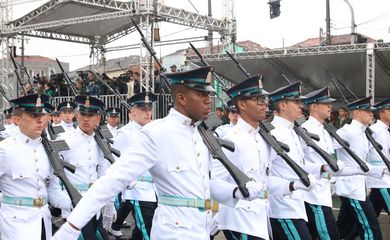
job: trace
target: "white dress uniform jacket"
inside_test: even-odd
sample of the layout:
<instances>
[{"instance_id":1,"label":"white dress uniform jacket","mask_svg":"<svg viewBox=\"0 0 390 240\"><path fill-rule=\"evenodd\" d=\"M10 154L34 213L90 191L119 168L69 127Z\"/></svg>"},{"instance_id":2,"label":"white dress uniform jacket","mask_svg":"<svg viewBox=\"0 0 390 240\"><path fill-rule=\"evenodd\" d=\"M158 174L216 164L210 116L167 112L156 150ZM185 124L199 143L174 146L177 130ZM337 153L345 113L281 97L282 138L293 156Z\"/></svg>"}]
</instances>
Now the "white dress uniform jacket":
<instances>
[{"instance_id":1,"label":"white dress uniform jacket","mask_svg":"<svg viewBox=\"0 0 390 240\"><path fill-rule=\"evenodd\" d=\"M225 137L225 139L233 142L235 146L234 152L224 151L229 160L248 176L264 186L265 192L270 178L272 178L279 183L277 187L280 188L283 184L275 177L267 176L271 167L269 160L271 150L258 133L259 129L255 129L244 120L240 118L237 123ZM226 206L221 204L219 209L218 220L218 229L229 230L243 233L265 239L269 239L268 224L268 199L257 199L252 201L243 200L239 200L235 207ZM212 174L219 178L223 179L229 182L234 183L233 179L227 171L218 160L214 160L214 164ZM284 183L285 194L289 192L288 187L289 181L282 180ZM271 190L272 192L272 183Z\"/></svg>"},{"instance_id":2,"label":"white dress uniform jacket","mask_svg":"<svg viewBox=\"0 0 390 240\"><path fill-rule=\"evenodd\" d=\"M309 192L303 192L305 201L311 204L332 207L331 191L330 184L330 179L320 178L312 188ZM301 125L310 133L317 134L321 139L318 141L313 140L323 150L331 155L335 153L333 139L329 134L324 128L323 124L316 119L310 116L308 120ZM304 154L305 161L321 165L327 164L325 160L312 148L308 146L302 140L302 146Z\"/></svg>"},{"instance_id":3,"label":"white dress uniform jacket","mask_svg":"<svg viewBox=\"0 0 390 240\"><path fill-rule=\"evenodd\" d=\"M369 128L373 131L373 136L378 143L382 145L383 149L382 150L383 154L390 160L390 137L389 126L380 120L376 120L378 121ZM384 174L383 178L379 179L377 178L367 177L367 188L390 188L390 177L388 174ZM384 162L375 149L370 145L368 161L371 165L378 166L385 166Z\"/></svg>"},{"instance_id":4,"label":"white dress uniform jacket","mask_svg":"<svg viewBox=\"0 0 390 240\"><path fill-rule=\"evenodd\" d=\"M348 142L349 142L351 150L355 152L358 157L367 163L367 159L369 150L369 143L365 135L364 131L366 127L362 124L356 120L352 120L351 124L347 124L340 128L337 132L340 137ZM361 201L365 201L366 197L366 176L362 175L354 175L346 176L342 176L338 177L335 186L335 190L334 190L337 195ZM345 165L345 169L357 169L357 171L361 171L358 165L348 153L335 141L335 148L337 152L338 160L342 160Z\"/></svg>"},{"instance_id":5,"label":"white dress uniform jacket","mask_svg":"<svg viewBox=\"0 0 390 240\"><path fill-rule=\"evenodd\" d=\"M85 134L79 127L73 131L68 132L61 137L61 139L65 140L69 146L70 150L62 151L60 153L63 157L65 161L70 163L76 167L76 170L74 174L67 171L67 176L70 182L76 186L77 189L80 184L87 184L91 185L100 177L105 174L106 171L109 166L109 162L105 159L102 152L96 142L94 138L94 134L90 136ZM84 190L79 191L84 193Z\"/></svg>"},{"instance_id":6,"label":"white dress uniform jacket","mask_svg":"<svg viewBox=\"0 0 390 240\"><path fill-rule=\"evenodd\" d=\"M225 124L216 128L215 131L217 134L219 138L224 138L234 126L232 123L227 123L229 124Z\"/></svg>"},{"instance_id":7,"label":"white dress uniform jacket","mask_svg":"<svg viewBox=\"0 0 390 240\"><path fill-rule=\"evenodd\" d=\"M71 132L75 131L75 127L73 122L71 123L66 123L65 121L61 120L60 124L63 128L65 132L57 134L57 138L61 139L63 138L62 136L66 135L67 132Z\"/></svg>"},{"instance_id":8,"label":"white dress uniform jacket","mask_svg":"<svg viewBox=\"0 0 390 240\"><path fill-rule=\"evenodd\" d=\"M153 177L159 195L181 197L197 199L208 199L212 198L224 204L234 204L232 193L236 185L227 183L217 179L209 179L209 173L212 162L209 152L202 140L196 126L191 126L191 119L171 108L169 115L162 119L154 121L141 128L139 141L128 149L108 170L106 175L99 179L86 194L69 217L68 221L79 227L87 223L93 214L125 187L148 169ZM210 211L206 211L196 208L172 206L160 204L154 213L153 225L150 239L169 240L180 239L193 240L209 240L208 222L210 218Z\"/></svg>"},{"instance_id":9,"label":"white dress uniform jacket","mask_svg":"<svg viewBox=\"0 0 390 240\"><path fill-rule=\"evenodd\" d=\"M117 135L114 139L113 147L122 152L125 152L131 145L135 144L139 140L140 136L139 132L142 126L135 122L136 121L131 121L119 130ZM132 190L126 190L122 192L122 200L137 200L142 201L157 202L154 184L149 182L141 181L137 181ZM141 175L151 179L149 171L147 171Z\"/></svg>"},{"instance_id":10,"label":"white dress uniform jacket","mask_svg":"<svg viewBox=\"0 0 390 240\"><path fill-rule=\"evenodd\" d=\"M318 179L320 176L320 165L316 164L311 164L304 161L304 156L300 139L293 129L293 123L285 119L278 116L275 116L272 123L275 128L270 132L277 140L286 144L289 146L290 150L287 154L293 160L305 170L310 173L313 173ZM270 218L303 219L307 222L307 217L304 202L302 190L295 190L289 195L279 196L270 193ZM298 180L299 179L296 173L289 167L285 161L274 152L274 154L271 158L272 164L272 169L271 174L274 176L280 177L290 181Z\"/></svg>"},{"instance_id":11,"label":"white dress uniform jacket","mask_svg":"<svg viewBox=\"0 0 390 240\"><path fill-rule=\"evenodd\" d=\"M71 205L69 197L61 191L57 179L53 174L48 158L41 142L41 138L35 139L30 139L18 130L15 136L3 140L0 144L0 188L4 197L13 198L22 198L21 202L28 198L35 199L41 197L49 201L54 207L69 210ZM12 205L3 202L0 208L0 218L1 240L7 240L26 239L37 240L41 239L42 218L45 226L46 237L52 236L51 215L47 204L40 207Z\"/></svg>"},{"instance_id":12,"label":"white dress uniform jacket","mask_svg":"<svg viewBox=\"0 0 390 240\"><path fill-rule=\"evenodd\" d=\"M116 126L114 127L109 124L106 124L107 127L110 131L114 138L115 138L118 133L119 129L118 126Z\"/></svg>"}]
</instances>

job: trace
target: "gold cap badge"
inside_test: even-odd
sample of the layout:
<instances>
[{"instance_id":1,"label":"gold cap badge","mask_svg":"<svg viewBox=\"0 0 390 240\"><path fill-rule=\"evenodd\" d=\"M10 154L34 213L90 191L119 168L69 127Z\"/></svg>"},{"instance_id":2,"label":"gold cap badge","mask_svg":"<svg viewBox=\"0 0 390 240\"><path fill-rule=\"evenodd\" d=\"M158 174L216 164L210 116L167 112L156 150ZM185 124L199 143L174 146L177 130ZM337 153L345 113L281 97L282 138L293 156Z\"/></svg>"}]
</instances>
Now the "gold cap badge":
<instances>
[{"instance_id":1,"label":"gold cap badge","mask_svg":"<svg viewBox=\"0 0 390 240\"><path fill-rule=\"evenodd\" d=\"M90 107L90 103L89 96L87 96L85 102L84 106L85 108L89 108Z\"/></svg>"},{"instance_id":2,"label":"gold cap badge","mask_svg":"<svg viewBox=\"0 0 390 240\"><path fill-rule=\"evenodd\" d=\"M42 105L41 99L39 94L36 101L36 107L41 107Z\"/></svg>"}]
</instances>

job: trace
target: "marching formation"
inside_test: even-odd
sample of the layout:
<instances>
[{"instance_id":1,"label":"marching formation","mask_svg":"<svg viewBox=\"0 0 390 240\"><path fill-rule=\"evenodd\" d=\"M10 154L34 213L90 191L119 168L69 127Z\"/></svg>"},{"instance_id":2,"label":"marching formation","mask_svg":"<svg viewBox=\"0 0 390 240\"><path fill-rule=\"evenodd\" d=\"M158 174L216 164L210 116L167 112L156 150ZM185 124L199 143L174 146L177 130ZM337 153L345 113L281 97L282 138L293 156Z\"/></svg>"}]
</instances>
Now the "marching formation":
<instances>
[{"instance_id":1,"label":"marching formation","mask_svg":"<svg viewBox=\"0 0 390 240\"><path fill-rule=\"evenodd\" d=\"M252 76L238 83L226 91L230 99L227 105L229 124L219 126L217 117L211 113L211 96L216 92L208 80L211 67L206 66L187 71L165 74L174 104L166 117L152 120L152 112L157 98L153 93L143 92L131 96L115 108L106 108L102 101L91 95L80 95L61 103L55 108L49 104L50 97L41 92L10 100L13 109L5 111L6 120L0 144L0 189L2 194L0 225L1 239L53 239L57 240L86 239L109 239L109 234L123 240L121 228L127 216L131 213L136 224L130 239L195 239L204 240L223 234L226 239L356 239L383 239L378 219L382 209L389 213L390 163L390 97L371 106L371 97L358 99L345 105L342 109L350 112L350 121L339 120L338 129L330 121L334 99L330 95L327 86L302 96L300 82L294 82L269 93L263 86L261 76ZM340 213L335 218L332 209L332 195L341 200ZM122 127L119 123L121 106L128 110L129 122ZM65 219L59 228L53 219ZM101 125L105 113L107 125Z\"/></svg>"}]
</instances>

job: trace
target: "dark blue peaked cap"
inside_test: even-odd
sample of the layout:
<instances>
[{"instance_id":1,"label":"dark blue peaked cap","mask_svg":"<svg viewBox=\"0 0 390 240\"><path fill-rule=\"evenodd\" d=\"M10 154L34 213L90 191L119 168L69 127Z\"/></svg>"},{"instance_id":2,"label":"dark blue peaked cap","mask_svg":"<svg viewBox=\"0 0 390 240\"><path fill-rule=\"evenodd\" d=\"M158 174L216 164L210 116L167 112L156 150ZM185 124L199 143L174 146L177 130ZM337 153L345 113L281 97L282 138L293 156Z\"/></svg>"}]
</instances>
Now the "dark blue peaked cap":
<instances>
[{"instance_id":1,"label":"dark blue peaked cap","mask_svg":"<svg viewBox=\"0 0 390 240\"><path fill-rule=\"evenodd\" d=\"M132 107L137 106L141 106L150 105L157 100L157 96L155 94L147 92L144 92L133 95L132 97L127 100L128 104Z\"/></svg>"},{"instance_id":2,"label":"dark blue peaked cap","mask_svg":"<svg viewBox=\"0 0 390 240\"><path fill-rule=\"evenodd\" d=\"M269 94L269 98L274 102L276 102L282 100L301 100L305 99L305 97L301 95L301 83L302 82L298 81L296 82L295 82L277 89L271 93Z\"/></svg>"},{"instance_id":3,"label":"dark blue peaked cap","mask_svg":"<svg viewBox=\"0 0 390 240\"><path fill-rule=\"evenodd\" d=\"M346 105L349 110L374 110L376 109L372 107L370 101L372 97L370 96L368 97L362 98L354 101Z\"/></svg>"},{"instance_id":4,"label":"dark blue peaked cap","mask_svg":"<svg viewBox=\"0 0 390 240\"><path fill-rule=\"evenodd\" d=\"M266 95L269 93L263 89L263 87L261 79L261 75L258 75L251 77L240 82L226 91L226 92L232 100L238 97L248 97L262 95Z\"/></svg>"},{"instance_id":5,"label":"dark blue peaked cap","mask_svg":"<svg viewBox=\"0 0 390 240\"><path fill-rule=\"evenodd\" d=\"M23 111L35 114L46 114L47 112L46 107L45 109L45 104L47 104L49 100L49 96L45 94L33 94L29 95L23 96L9 101L13 104L13 105L15 109L20 109Z\"/></svg>"},{"instance_id":6,"label":"dark blue peaked cap","mask_svg":"<svg viewBox=\"0 0 390 240\"><path fill-rule=\"evenodd\" d=\"M380 109L390 109L390 98L388 98L386 99L381 101L373 105L373 107L379 110Z\"/></svg>"},{"instance_id":7,"label":"dark blue peaked cap","mask_svg":"<svg viewBox=\"0 0 390 240\"><path fill-rule=\"evenodd\" d=\"M44 107L47 112L47 113L52 114L55 110L54 106L52 106L52 105L48 103L44 103Z\"/></svg>"},{"instance_id":8,"label":"dark blue peaked cap","mask_svg":"<svg viewBox=\"0 0 390 240\"><path fill-rule=\"evenodd\" d=\"M100 100L94 97L90 96L82 96L80 95L75 97L75 101L77 104L77 110L82 113L89 114L96 114L102 112L105 106L105 104Z\"/></svg>"},{"instance_id":9,"label":"dark blue peaked cap","mask_svg":"<svg viewBox=\"0 0 390 240\"><path fill-rule=\"evenodd\" d=\"M112 108L107 108L106 111L106 115L110 116L117 117L120 115L120 109L118 108L110 107Z\"/></svg>"},{"instance_id":10,"label":"dark blue peaked cap","mask_svg":"<svg viewBox=\"0 0 390 240\"><path fill-rule=\"evenodd\" d=\"M324 87L324 88L311 92L304 96L307 98L303 100L304 104L309 105L309 104L318 103L330 103L335 101L335 99L331 98L330 95L329 89L328 87Z\"/></svg>"},{"instance_id":11,"label":"dark blue peaked cap","mask_svg":"<svg viewBox=\"0 0 390 240\"><path fill-rule=\"evenodd\" d=\"M233 100L228 100L227 103L226 103L229 110L230 111L237 111L237 110L234 104Z\"/></svg>"},{"instance_id":12,"label":"dark blue peaked cap","mask_svg":"<svg viewBox=\"0 0 390 240\"><path fill-rule=\"evenodd\" d=\"M206 66L198 68L188 71L170 73L167 73L166 76L169 81L171 85L183 85L189 88L197 91L206 92L215 92L215 90L211 85L211 83L207 81L208 75L212 68L211 66Z\"/></svg>"},{"instance_id":13,"label":"dark blue peaked cap","mask_svg":"<svg viewBox=\"0 0 390 240\"><path fill-rule=\"evenodd\" d=\"M75 103L71 101L67 100L68 101L61 102L57 107L59 111L72 110L72 111L76 109L77 107L76 103Z\"/></svg>"}]
</instances>

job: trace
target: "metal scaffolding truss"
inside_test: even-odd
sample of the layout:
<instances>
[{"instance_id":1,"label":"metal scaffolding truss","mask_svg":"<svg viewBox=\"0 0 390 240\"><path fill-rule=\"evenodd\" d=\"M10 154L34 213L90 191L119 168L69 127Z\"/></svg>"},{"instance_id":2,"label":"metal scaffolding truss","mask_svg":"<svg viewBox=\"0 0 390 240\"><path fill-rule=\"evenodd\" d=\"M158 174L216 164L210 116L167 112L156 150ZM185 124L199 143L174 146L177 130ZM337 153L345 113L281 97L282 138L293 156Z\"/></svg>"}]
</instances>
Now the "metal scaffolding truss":
<instances>
[{"instance_id":1,"label":"metal scaffolding truss","mask_svg":"<svg viewBox=\"0 0 390 240\"><path fill-rule=\"evenodd\" d=\"M366 96L374 96L371 100L371 104L374 104L375 98L375 54L374 50L375 48L374 44L370 43L368 45L367 43L366 60Z\"/></svg>"},{"instance_id":2,"label":"metal scaffolding truss","mask_svg":"<svg viewBox=\"0 0 390 240\"><path fill-rule=\"evenodd\" d=\"M294 48L274 49L270 49L265 51L255 52L249 52L235 53L235 57L238 59L249 59L272 58L303 56L323 55L328 54L342 54L349 53L366 52L367 48L366 44L354 44L352 45L342 45L324 46L301 48ZM230 60L229 55L222 53L216 54L211 54L203 56L205 60L214 61ZM390 43L375 43L374 48L375 51L386 51L390 50ZM199 61L198 56L194 55L186 57L188 62L195 62Z\"/></svg>"},{"instance_id":3,"label":"metal scaffolding truss","mask_svg":"<svg viewBox=\"0 0 390 240\"><path fill-rule=\"evenodd\" d=\"M111 40L116 40L118 36L122 36L126 33L131 32L130 22L128 17L140 18L141 16L157 14L156 19L159 21L164 21L191 27L219 32L223 36L227 34L235 33L235 24L232 31L232 21L220 20L196 13L163 5L159 3L155 4L150 4L154 1L142 1L124 2L97 0L72 0L68 1L52 0L24 16L12 22L8 25L0 30L0 35L14 35L23 32L27 35L82 43L89 43L86 36L77 35L65 33L61 33L61 27L86 23L97 22L105 20L110 20L127 17L128 24L106 34L100 36L106 39L105 44L110 43ZM85 16L81 16L69 18L63 18L51 21L39 21L40 17L45 15L65 4L83 4L89 6L104 8L104 13ZM89 40L94 39L90 35Z\"/></svg>"}]
</instances>

